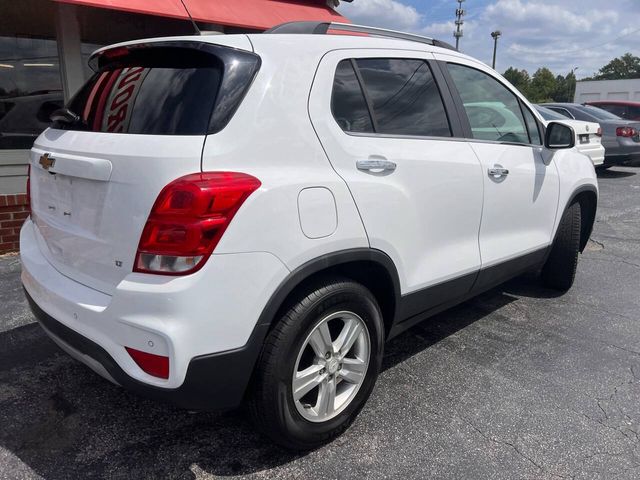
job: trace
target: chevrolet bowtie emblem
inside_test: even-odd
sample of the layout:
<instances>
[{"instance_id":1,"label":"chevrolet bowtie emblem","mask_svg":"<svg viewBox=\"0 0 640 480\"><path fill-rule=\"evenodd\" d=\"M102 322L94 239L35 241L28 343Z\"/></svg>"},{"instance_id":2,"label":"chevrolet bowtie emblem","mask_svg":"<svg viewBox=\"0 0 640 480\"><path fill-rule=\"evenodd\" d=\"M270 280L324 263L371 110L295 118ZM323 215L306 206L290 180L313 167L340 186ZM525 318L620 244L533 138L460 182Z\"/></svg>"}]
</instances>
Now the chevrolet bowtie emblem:
<instances>
[{"instance_id":1,"label":"chevrolet bowtie emblem","mask_svg":"<svg viewBox=\"0 0 640 480\"><path fill-rule=\"evenodd\" d=\"M51 157L49 153L46 153L40 157L39 162L42 167L46 170L49 170L49 168L53 167L55 163L55 159Z\"/></svg>"}]
</instances>

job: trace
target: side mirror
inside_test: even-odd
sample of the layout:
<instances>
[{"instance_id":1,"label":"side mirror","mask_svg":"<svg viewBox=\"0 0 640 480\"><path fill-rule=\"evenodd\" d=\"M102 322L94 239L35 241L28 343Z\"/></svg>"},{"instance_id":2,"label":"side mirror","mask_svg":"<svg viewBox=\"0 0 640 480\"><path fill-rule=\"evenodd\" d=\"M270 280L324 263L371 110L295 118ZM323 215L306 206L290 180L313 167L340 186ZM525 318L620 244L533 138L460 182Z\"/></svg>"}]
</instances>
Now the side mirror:
<instances>
[{"instance_id":1,"label":"side mirror","mask_svg":"<svg viewBox=\"0 0 640 480\"><path fill-rule=\"evenodd\" d=\"M547 126L545 134L545 148L553 150L574 148L575 144L575 133L572 127L560 122L550 122Z\"/></svg>"}]
</instances>

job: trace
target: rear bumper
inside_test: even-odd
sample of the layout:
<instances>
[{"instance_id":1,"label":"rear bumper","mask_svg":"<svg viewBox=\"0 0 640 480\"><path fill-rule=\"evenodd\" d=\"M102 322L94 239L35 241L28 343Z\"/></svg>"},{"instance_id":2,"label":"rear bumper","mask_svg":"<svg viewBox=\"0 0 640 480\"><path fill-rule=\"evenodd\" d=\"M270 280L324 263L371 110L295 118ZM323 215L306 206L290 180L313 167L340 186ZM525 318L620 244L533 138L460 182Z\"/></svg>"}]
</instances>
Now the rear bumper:
<instances>
[{"instance_id":1,"label":"rear bumper","mask_svg":"<svg viewBox=\"0 0 640 480\"><path fill-rule=\"evenodd\" d=\"M631 138L617 137L617 142L615 145L605 146L606 150L605 155L605 165L618 165L633 161L640 159L640 142L635 141Z\"/></svg>"},{"instance_id":2,"label":"rear bumper","mask_svg":"<svg viewBox=\"0 0 640 480\"><path fill-rule=\"evenodd\" d=\"M182 408L193 410L217 410L234 408L241 403L268 326L257 326L250 340L245 346L235 350L196 357L189 362L184 381L180 387L173 389L156 387L132 378L125 372L104 348L58 321L42 310L25 290L26 297L35 316L47 334L64 350L72 356L86 364L95 371L112 382L145 397L168 402Z\"/></svg>"},{"instance_id":3,"label":"rear bumper","mask_svg":"<svg viewBox=\"0 0 640 480\"><path fill-rule=\"evenodd\" d=\"M262 343L265 330L258 320L274 289L289 273L279 259L265 252L260 252L212 256L200 271L184 277L171 277L131 273L115 288L113 295L106 295L61 274L48 262L36 240L37 228L27 219L21 231L22 282L33 310L47 333L67 352L103 376L125 387L151 397L165 399L187 409L216 409L233 407L241 401ZM169 357L169 379L155 378L143 371L128 354L125 347Z\"/></svg>"}]
</instances>

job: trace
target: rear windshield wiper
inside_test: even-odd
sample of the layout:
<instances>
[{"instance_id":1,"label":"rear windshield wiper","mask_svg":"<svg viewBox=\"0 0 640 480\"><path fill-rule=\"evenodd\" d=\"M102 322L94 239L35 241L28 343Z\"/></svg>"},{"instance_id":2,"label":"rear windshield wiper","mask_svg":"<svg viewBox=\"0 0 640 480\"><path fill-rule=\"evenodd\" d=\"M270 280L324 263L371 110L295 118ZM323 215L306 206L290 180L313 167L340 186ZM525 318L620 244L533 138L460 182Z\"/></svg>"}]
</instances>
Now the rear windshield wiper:
<instances>
[{"instance_id":1,"label":"rear windshield wiper","mask_svg":"<svg viewBox=\"0 0 640 480\"><path fill-rule=\"evenodd\" d=\"M76 126L80 125L85 126L85 123L79 115L67 108L61 108L54 111L50 116L50 120L55 123L65 125L72 126Z\"/></svg>"}]
</instances>

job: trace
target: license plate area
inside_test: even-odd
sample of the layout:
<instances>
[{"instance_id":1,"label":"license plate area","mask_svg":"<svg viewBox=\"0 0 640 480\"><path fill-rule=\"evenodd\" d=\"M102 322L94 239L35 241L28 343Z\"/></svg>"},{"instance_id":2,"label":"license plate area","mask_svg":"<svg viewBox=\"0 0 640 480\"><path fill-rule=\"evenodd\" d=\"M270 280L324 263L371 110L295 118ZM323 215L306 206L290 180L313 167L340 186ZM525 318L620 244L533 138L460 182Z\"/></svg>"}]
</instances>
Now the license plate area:
<instances>
[{"instance_id":1,"label":"license plate area","mask_svg":"<svg viewBox=\"0 0 640 480\"><path fill-rule=\"evenodd\" d=\"M590 135L588 134L580 134L579 136L579 140L580 144L589 144L590 142Z\"/></svg>"},{"instance_id":2,"label":"license plate area","mask_svg":"<svg viewBox=\"0 0 640 480\"><path fill-rule=\"evenodd\" d=\"M73 203L72 178L66 175L43 172L38 177L38 197L40 214L46 216L55 218L57 222L69 222Z\"/></svg>"}]
</instances>

